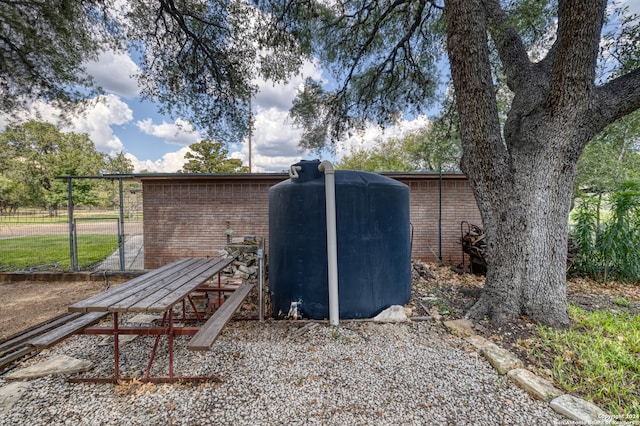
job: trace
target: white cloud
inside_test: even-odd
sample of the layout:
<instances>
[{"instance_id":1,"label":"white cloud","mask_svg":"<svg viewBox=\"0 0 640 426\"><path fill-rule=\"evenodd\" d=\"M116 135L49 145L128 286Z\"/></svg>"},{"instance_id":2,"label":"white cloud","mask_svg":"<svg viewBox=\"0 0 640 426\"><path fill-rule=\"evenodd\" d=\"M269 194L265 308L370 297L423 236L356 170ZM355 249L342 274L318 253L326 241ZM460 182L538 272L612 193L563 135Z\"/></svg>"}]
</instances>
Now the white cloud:
<instances>
[{"instance_id":1,"label":"white cloud","mask_svg":"<svg viewBox=\"0 0 640 426\"><path fill-rule=\"evenodd\" d=\"M135 76L140 73L140 69L127 53L116 53L112 51L108 51L100 53L98 60L86 63L85 67L88 74L93 76L98 86L102 87L106 92L110 92L128 98L132 98L138 95L139 91L138 84Z\"/></svg>"},{"instance_id":2,"label":"white cloud","mask_svg":"<svg viewBox=\"0 0 640 426\"><path fill-rule=\"evenodd\" d=\"M274 107L267 109L258 108L258 112L254 119L255 126L252 139L252 172L278 172L288 169L290 165L298 161L303 157L309 157L306 153L298 148L298 143L301 135L301 131L292 127L288 119L288 112ZM248 166L249 150L246 140L239 150L231 153L231 157L240 159Z\"/></svg>"},{"instance_id":3,"label":"white cloud","mask_svg":"<svg viewBox=\"0 0 640 426\"><path fill-rule=\"evenodd\" d=\"M65 120L61 120L62 112L56 107L48 103L37 101L31 104L30 109L14 113L13 118L19 122L24 122L30 120L37 120L51 123L60 127L63 132L87 133L98 151L112 155L124 150L124 146L120 139L115 135L111 126L124 124L132 120L133 114L128 105L115 95L98 96L98 97L88 101L85 108L77 114L70 116Z\"/></svg>"},{"instance_id":4,"label":"white cloud","mask_svg":"<svg viewBox=\"0 0 640 426\"><path fill-rule=\"evenodd\" d=\"M95 145L97 150L111 155L116 154L124 149L124 145L121 141L114 133L111 125L122 125L132 120L133 116L132 110L117 95L108 95L100 97L99 101L93 102L83 115L79 116L73 118L68 126L63 126L63 130L67 130L79 133L87 133Z\"/></svg>"},{"instance_id":5,"label":"white cloud","mask_svg":"<svg viewBox=\"0 0 640 426\"><path fill-rule=\"evenodd\" d=\"M144 133L148 135L155 136L159 138L164 139L166 143L186 146L198 142L201 138L200 134L193 127L188 121L182 119L178 119L173 123L168 123L164 121L160 124L154 124L151 118L136 122L137 127Z\"/></svg>"},{"instance_id":6,"label":"white cloud","mask_svg":"<svg viewBox=\"0 0 640 426\"><path fill-rule=\"evenodd\" d=\"M298 148L301 135L301 130L294 128L288 116L289 111L297 90L308 76L322 81L322 71L315 62L305 61L300 74L292 77L287 83L274 84L268 81L256 80L259 91L252 100L252 105L254 112L254 129L252 139L252 172L279 172L283 170L288 170L289 166L303 158L311 158L311 154ZM240 159L248 166L249 152L248 143L246 141L229 155Z\"/></svg>"},{"instance_id":7,"label":"white cloud","mask_svg":"<svg viewBox=\"0 0 640 426\"><path fill-rule=\"evenodd\" d=\"M184 156L189 149L188 147L184 147L177 151L164 154L162 158L156 161L148 160L140 160L132 154L126 154L126 157L131 160L134 166L134 172L140 172L144 170L157 173L174 173L179 171L185 163Z\"/></svg>"},{"instance_id":8,"label":"white cloud","mask_svg":"<svg viewBox=\"0 0 640 426\"><path fill-rule=\"evenodd\" d=\"M394 138L402 138L408 134L429 125L430 122L427 117L421 115L412 120L400 119L395 125L385 128L383 128L372 123L362 130L356 132L351 136L344 140L338 142L336 149L336 160L340 160L342 157L350 152L352 148L359 148L370 149L375 146L378 142Z\"/></svg>"},{"instance_id":9,"label":"white cloud","mask_svg":"<svg viewBox=\"0 0 640 426\"><path fill-rule=\"evenodd\" d=\"M297 90L307 77L319 80L323 80L322 72L317 63L309 61L305 61L299 75L294 76L286 83L273 84L273 82L260 80L255 81L259 89L253 100L254 106L258 108L267 109L275 108L279 110L286 111L290 109Z\"/></svg>"},{"instance_id":10,"label":"white cloud","mask_svg":"<svg viewBox=\"0 0 640 426\"><path fill-rule=\"evenodd\" d=\"M281 111L273 108L263 111L259 111L255 119L255 128L253 138L255 152L265 155L270 155L279 156L299 152L297 147L301 136L301 131L292 127L286 111Z\"/></svg>"}]
</instances>

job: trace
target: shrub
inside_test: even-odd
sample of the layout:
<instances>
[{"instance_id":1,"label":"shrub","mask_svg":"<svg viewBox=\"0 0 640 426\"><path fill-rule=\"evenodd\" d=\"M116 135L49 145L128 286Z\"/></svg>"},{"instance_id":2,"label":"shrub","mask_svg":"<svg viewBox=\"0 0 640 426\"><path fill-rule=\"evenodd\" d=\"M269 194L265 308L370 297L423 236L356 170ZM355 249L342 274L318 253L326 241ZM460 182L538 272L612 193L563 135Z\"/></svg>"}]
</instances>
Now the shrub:
<instances>
[{"instance_id":1,"label":"shrub","mask_svg":"<svg viewBox=\"0 0 640 426\"><path fill-rule=\"evenodd\" d=\"M628 181L622 183L619 189L604 199L593 197L583 197L578 203L573 215L574 225L572 235L580 250L573 267L578 274L591 276L606 281L612 278L629 281L636 281L640 279L640 182ZM604 207L608 207L609 213L606 217L600 217L600 210Z\"/></svg>"}]
</instances>

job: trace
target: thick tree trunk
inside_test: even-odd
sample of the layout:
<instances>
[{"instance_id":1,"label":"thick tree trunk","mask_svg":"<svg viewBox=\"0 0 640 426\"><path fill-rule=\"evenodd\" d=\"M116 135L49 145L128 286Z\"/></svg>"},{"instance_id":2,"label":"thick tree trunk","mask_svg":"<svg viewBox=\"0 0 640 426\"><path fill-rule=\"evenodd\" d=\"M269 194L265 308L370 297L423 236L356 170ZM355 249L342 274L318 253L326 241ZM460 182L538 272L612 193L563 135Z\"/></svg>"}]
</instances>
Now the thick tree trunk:
<instances>
[{"instance_id":1,"label":"thick tree trunk","mask_svg":"<svg viewBox=\"0 0 640 426\"><path fill-rule=\"evenodd\" d=\"M447 0L446 5L449 55L461 124L463 150L462 169L469 176L482 216L487 238L487 276L484 291L480 299L467 315L473 318L488 318L497 323L509 321L524 314L537 322L561 327L569 324L566 293L566 260L567 226L573 178L579 149L572 147L575 126L581 111L573 110L554 115L547 108L550 104L545 97L550 84L547 73L548 63L542 63L539 70L534 70L517 38L511 33L505 31L503 43L513 45L513 49L503 51L515 96L503 135L498 114L489 59L486 14L487 0Z\"/></svg>"},{"instance_id":2,"label":"thick tree trunk","mask_svg":"<svg viewBox=\"0 0 640 426\"><path fill-rule=\"evenodd\" d=\"M550 158L549 153L525 151L514 154L510 176L507 184L495 190L494 194L476 193L479 203L487 238L487 277L484 291L479 301L468 313L469 317L477 319L488 317L499 323L524 315L539 323L561 327L569 325L566 292L566 253L568 230L568 219L574 170ZM555 146L553 138L549 136L546 146ZM490 196L492 200L490 207L487 200ZM469 173L479 173L472 169Z\"/></svg>"},{"instance_id":3,"label":"thick tree trunk","mask_svg":"<svg viewBox=\"0 0 640 426\"><path fill-rule=\"evenodd\" d=\"M487 276L483 295L467 315L473 318L490 317L493 321L503 322L524 314L539 323L562 327L569 325L566 291L566 260L568 218L577 161L586 143L607 124L640 107L640 70L635 70L600 87L595 86L595 69L607 0L559 0L558 5L558 25L556 40L543 60L534 63L529 60L526 49L498 0L444 0L447 23L447 43L459 115L463 150L462 169L469 177L482 217L487 240ZM493 45L499 53L507 83L515 95L503 128L499 118L489 57L489 30Z\"/></svg>"}]
</instances>

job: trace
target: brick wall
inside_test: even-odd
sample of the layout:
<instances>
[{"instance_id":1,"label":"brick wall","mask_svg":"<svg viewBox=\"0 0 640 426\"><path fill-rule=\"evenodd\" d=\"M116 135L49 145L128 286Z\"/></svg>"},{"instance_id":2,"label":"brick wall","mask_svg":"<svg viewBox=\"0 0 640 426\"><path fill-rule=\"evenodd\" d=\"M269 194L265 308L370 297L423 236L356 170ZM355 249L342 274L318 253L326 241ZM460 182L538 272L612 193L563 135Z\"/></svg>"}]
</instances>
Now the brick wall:
<instances>
[{"instance_id":1,"label":"brick wall","mask_svg":"<svg viewBox=\"0 0 640 426\"><path fill-rule=\"evenodd\" d=\"M443 178L442 185L442 193L441 226L439 231L439 205L440 201L439 192L439 179L411 180L406 182L410 188L410 218L414 231L412 257L434 262L440 253L445 264L456 265L462 263L462 253L459 241L461 234L461 221L467 221L481 226L480 214L467 179L452 179ZM439 233L441 233L441 242L439 245Z\"/></svg>"},{"instance_id":2,"label":"brick wall","mask_svg":"<svg viewBox=\"0 0 640 426\"><path fill-rule=\"evenodd\" d=\"M225 230L228 224L234 232L234 236L254 235L268 238L268 189L288 177L283 174L266 174L262 175L146 175L140 177L143 185L144 233L144 264L147 269L156 268L179 258L189 256L217 256L219 250L226 245ZM438 259L439 175L427 174L394 174L387 175L410 186L410 219L414 229L412 257L430 261ZM480 215L467 179L461 175L444 175L442 182L442 259L447 264L460 264L462 257L461 248L459 242L461 220L481 225Z\"/></svg>"}]
</instances>

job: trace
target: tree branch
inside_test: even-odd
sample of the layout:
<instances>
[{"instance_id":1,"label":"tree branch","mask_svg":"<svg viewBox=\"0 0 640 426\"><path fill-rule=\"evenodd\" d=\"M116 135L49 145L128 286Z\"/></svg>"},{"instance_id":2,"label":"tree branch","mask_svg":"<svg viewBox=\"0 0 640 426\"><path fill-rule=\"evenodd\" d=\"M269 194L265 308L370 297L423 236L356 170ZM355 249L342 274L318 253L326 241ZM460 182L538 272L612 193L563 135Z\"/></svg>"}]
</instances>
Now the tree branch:
<instances>
[{"instance_id":1,"label":"tree branch","mask_svg":"<svg viewBox=\"0 0 640 426\"><path fill-rule=\"evenodd\" d=\"M491 74L485 22L482 13L481 0L475 2L464 0L451 0L446 3L446 9L449 56L463 139L472 142L475 148L492 153L489 157L496 157L500 155L500 147L505 148L502 143L493 143L496 135L500 135L500 127L494 89Z\"/></svg>"},{"instance_id":2,"label":"tree branch","mask_svg":"<svg viewBox=\"0 0 640 426\"><path fill-rule=\"evenodd\" d=\"M600 87L596 88L590 110L587 114L588 125L597 133L609 124L622 117L640 108L640 67L613 80Z\"/></svg>"},{"instance_id":3,"label":"tree branch","mask_svg":"<svg viewBox=\"0 0 640 426\"><path fill-rule=\"evenodd\" d=\"M369 33L368 37L358 50L358 51L353 58L351 66L341 89L338 93L341 95L345 93L352 80L358 66L361 66L361 61L372 43L373 43L383 23L396 9L406 4L408 0L396 0L395 2L389 5L375 22L373 27ZM367 13L363 22L369 18ZM360 12L364 12L364 9L359 11Z\"/></svg>"},{"instance_id":4,"label":"tree branch","mask_svg":"<svg viewBox=\"0 0 640 426\"><path fill-rule=\"evenodd\" d=\"M502 8L498 0L484 0L484 5L489 23L489 31L494 41L499 54L506 74L508 87L513 91L517 88L525 85L529 78L530 61L523 43L518 33L508 22L508 17Z\"/></svg>"},{"instance_id":5,"label":"tree branch","mask_svg":"<svg viewBox=\"0 0 640 426\"><path fill-rule=\"evenodd\" d=\"M552 50L552 78L547 101L549 107L553 110L558 110L573 105L580 104L581 100L589 97L594 88L596 64L599 50L600 35L604 21L604 12L607 4L607 0L560 0L558 7L558 25L557 38Z\"/></svg>"}]
</instances>

